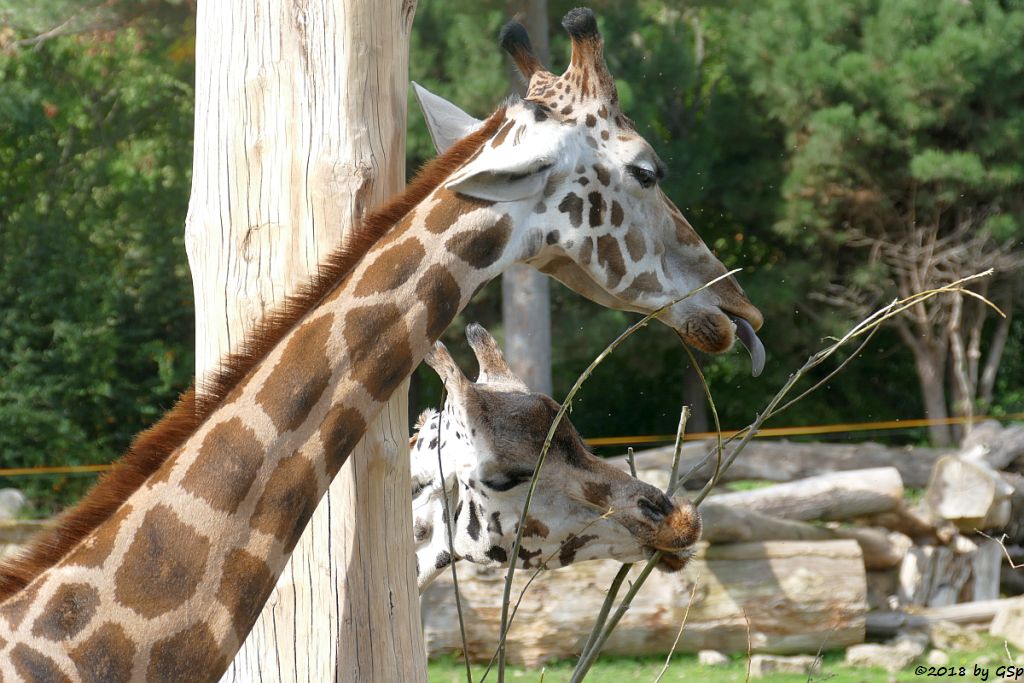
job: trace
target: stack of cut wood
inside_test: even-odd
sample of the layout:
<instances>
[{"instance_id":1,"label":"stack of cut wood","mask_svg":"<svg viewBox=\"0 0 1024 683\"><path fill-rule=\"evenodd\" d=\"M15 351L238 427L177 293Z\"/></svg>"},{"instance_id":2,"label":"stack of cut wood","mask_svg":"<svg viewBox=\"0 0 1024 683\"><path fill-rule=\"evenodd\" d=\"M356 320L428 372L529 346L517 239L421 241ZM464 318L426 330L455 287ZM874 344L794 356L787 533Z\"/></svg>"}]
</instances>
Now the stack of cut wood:
<instances>
[{"instance_id":1,"label":"stack of cut wood","mask_svg":"<svg viewBox=\"0 0 1024 683\"><path fill-rule=\"evenodd\" d=\"M1024 639L1024 598L999 598L1024 594L1024 568L1014 568L1024 557L1024 425L1005 428L994 422L976 426L961 449L894 448L871 444L830 445L754 441L722 478L722 485L701 507L705 540L693 563L676 575L653 573L604 651L632 655L668 652L685 616L686 625L676 649L795 654L846 647L871 639L902 637L909 631L930 632L938 623L987 624L1010 640ZM618 564L612 561L587 563L537 575L525 596L509 636L509 656L529 665L578 654ZM496 642L504 571L458 564L470 658L488 660ZM423 596L424 630L430 655L463 650L450 580L446 573ZM714 463L701 463L710 445L692 443L685 446L680 473L692 472L686 486L701 486L714 474ZM636 454L640 477L664 487L672 455L671 447ZM517 572L515 597L533 572Z\"/></svg>"}]
</instances>

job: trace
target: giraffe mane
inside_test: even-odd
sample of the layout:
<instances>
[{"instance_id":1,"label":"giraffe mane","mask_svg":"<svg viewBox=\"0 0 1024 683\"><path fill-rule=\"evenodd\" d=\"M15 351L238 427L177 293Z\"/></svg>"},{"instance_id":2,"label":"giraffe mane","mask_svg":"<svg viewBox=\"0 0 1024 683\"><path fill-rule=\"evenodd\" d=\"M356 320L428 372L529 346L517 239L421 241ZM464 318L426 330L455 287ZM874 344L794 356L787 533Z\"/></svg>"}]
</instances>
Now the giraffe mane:
<instances>
[{"instance_id":1,"label":"giraffe mane","mask_svg":"<svg viewBox=\"0 0 1024 683\"><path fill-rule=\"evenodd\" d=\"M227 356L210 380L203 382L203 396L197 396L194 385L181 395L173 408L154 425L137 435L125 453L75 507L63 513L50 528L38 534L16 558L0 563L0 603L21 590L47 569L55 565L88 535L113 515L208 418L237 384L256 367L305 314L314 308L337 287L384 234L419 204L449 176L474 155L505 121L505 110L504 106L489 117L481 127L426 164L399 195L367 215L319 267L318 272L294 295L288 297L260 323L239 350Z\"/></svg>"}]
</instances>

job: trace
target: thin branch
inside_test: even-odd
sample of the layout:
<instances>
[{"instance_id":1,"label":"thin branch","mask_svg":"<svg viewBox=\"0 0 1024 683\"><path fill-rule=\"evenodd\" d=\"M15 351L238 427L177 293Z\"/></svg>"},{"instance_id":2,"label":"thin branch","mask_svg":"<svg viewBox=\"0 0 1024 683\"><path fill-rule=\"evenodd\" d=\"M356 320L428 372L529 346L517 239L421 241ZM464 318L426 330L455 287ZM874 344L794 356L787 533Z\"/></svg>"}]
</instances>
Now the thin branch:
<instances>
[{"instance_id":1,"label":"thin branch","mask_svg":"<svg viewBox=\"0 0 1024 683\"><path fill-rule=\"evenodd\" d=\"M649 314L622 333L603 350L590 364L578 378L566 396L552 422L545 439L526 496L511 554L511 559L505 580L503 596L498 649L498 682L504 683L505 655L506 651L505 644L509 627L508 612L513 577L529 510L539 480L539 476L557 429L569 408L576 394L597 367L623 342L633 334L676 304L691 297L742 270L734 269L711 280L703 285L668 303Z\"/></svg>"},{"instance_id":2,"label":"thin branch","mask_svg":"<svg viewBox=\"0 0 1024 683\"><path fill-rule=\"evenodd\" d=\"M444 507L445 525L453 584L463 650L463 657L466 671L467 683L473 683L471 666L468 654L468 643L457 573L453 530L454 522L452 518L443 468L443 461L441 455L441 447L444 422L444 407L447 393L446 382L442 384L441 409L438 415L438 433L436 453Z\"/></svg>"},{"instance_id":3,"label":"thin branch","mask_svg":"<svg viewBox=\"0 0 1024 683\"><path fill-rule=\"evenodd\" d=\"M671 659L678 645L685 627L690 609L695 599L696 591L701 577L701 573L698 573L691 591L690 598L683 616L679 629L661 670L653 683L659 683L667 672L670 665Z\"/></svg>"}]
</instances>

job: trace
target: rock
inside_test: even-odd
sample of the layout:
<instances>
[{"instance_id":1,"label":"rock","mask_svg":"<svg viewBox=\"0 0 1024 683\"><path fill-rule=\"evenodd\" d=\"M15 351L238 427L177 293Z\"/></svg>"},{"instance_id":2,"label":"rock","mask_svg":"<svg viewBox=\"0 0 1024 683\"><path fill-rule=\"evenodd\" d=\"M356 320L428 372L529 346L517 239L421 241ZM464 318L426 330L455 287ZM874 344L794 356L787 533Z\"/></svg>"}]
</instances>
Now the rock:
<instances>
[{"instance_id":1,"label":"rock","mask_svg":"<svg viewBox=\"0 0 1024 683\"><path fill-rule=\"evenodd\" d=\"M929 625L928 634L932 646L941 650L970 651L977 651L984 648L984 642L978 634L958 624L948 621L939 621Z\"/></svg>"},{"instance_id":2,"label":"rock","mask_svg":"<svg viewBox=\"0 0 1024 683\"><path fill-rule=\"evenodd\" d=\"M992 622L990 629L991 635L1003 638L1016 647L1024 649L1024 597L1012 601L998 612Z\"/></svg>"},{"instance_id":3,"label":"rock","mask_svg":"<svg viewBox=\"0 0 1024 683\"><path fill-rule=\"evenodd\" d=\"M851 666L862 667L873 667L882 668L891 673L899 671L907 666L923 654L927 643L927 637L922 634L901 634L887 644L862 644L848 647L846 651L846 663Z\"/></svg>"},{"instance_id":4,"label":"rock","mask_svg":"<svg viewBox=\"0 0 1024 683\"><path fill-rule=\"evenodd\" d=\"M723 653L716 650L700 650L698 653L698 665L710 667L719 666L723 666L729 664L730 660L728 656Z\"/></svg>"},{"instance_id":5,"label":"rock","mask_svg":"<svg viewBox=\"0 0 1024 683\"><path fill-rule=\"evenodd\" d=\"M792 673L804 675L815 674L819 672L821 664L820 658L810 655L783 656L771 655L752 655L750 665L750 674L752 678L757 678L785 673Z\"/></svg>"},{"instance_id":6,"label":"rock","mask_svg":"<svg viewBox=\"0 0 1024 683\"><path fill-rule=\"evenodd\" d=\"M19 490L12 488L0 489L0 521L4 520L13 519L17 517L27 500L24 494Z\"/></svg>"},{"instance_id":7,"label":"rock","mask_svg":"<svg viewBox=\"0 0 1024 683\"><path fill-rule=\"evenodd\" d=\"M927 654L926 662L928 666L937 667L946 666L950 660L949 656L945 651L934 649Z\"/></svg>"}]
</instances>

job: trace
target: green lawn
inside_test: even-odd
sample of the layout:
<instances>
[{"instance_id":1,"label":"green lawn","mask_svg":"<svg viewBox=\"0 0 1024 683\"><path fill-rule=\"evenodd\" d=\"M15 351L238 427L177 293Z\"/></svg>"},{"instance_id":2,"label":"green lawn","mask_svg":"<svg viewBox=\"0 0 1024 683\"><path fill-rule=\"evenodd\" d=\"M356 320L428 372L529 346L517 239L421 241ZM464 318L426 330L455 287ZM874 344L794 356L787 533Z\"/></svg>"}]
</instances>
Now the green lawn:
<instances>
[{"instance_id":1,"label":"green lawn","mask_svg":"<svg viewBox=\"0 0 1024 683\"><path fill-rule=\"evenodd\" d=\"M915 681L997 681L996 668L1008 664L1007 657L1002 641L988 640L985 650L977 652L951 652L948 667L965 667L965 676L916 675L914 669L921 661L898 673L895 680L901 683ZM730 665L721 667L700 667L693 654L676 654L662 682L695 681L701 683L741 683L746 680L747 665L745 656L734 656ZM664 665L664 658L604 658L596 664L587 678L588 683L614 683L634 681L653 683ZM825 653L822 673L810 679L819 683L866 683L891 680L888 673L881 669L853 669L843 665L843 652ZM529 670L517 667L511 668L505 677L512 681L542 681L546 683L563 683L568 682L574 662L569 661L551 663L542 670ZM429 682L434 683L466 683L465 664L453 658L446 658L429 663ZM808 680L807 675L775 675L761 680L783 683L802 683ZM1024 666L1024 654L1011 648L1011 653L1017 666ZM473 665L474 682L478 683L484 671L484 665ZM988 669L987 678L973 675L975 665ZM487 681L497 681L493 670L487 677Z\"/></svg>"}]
</instances>

